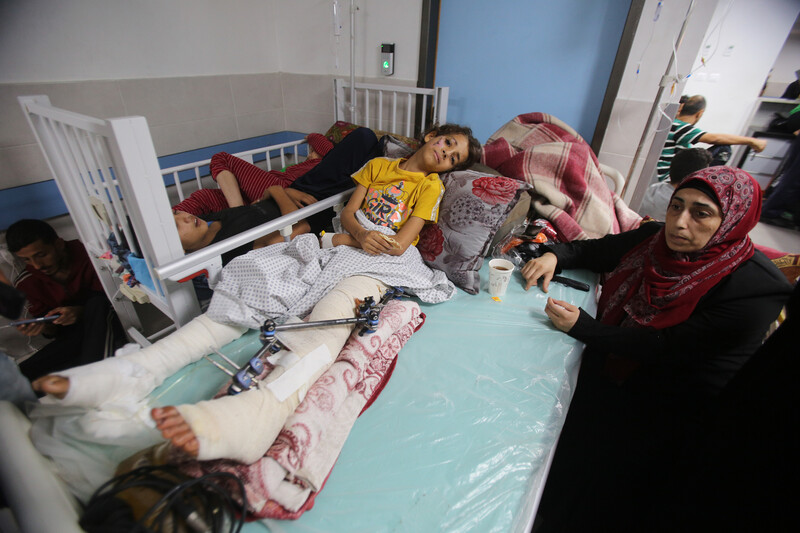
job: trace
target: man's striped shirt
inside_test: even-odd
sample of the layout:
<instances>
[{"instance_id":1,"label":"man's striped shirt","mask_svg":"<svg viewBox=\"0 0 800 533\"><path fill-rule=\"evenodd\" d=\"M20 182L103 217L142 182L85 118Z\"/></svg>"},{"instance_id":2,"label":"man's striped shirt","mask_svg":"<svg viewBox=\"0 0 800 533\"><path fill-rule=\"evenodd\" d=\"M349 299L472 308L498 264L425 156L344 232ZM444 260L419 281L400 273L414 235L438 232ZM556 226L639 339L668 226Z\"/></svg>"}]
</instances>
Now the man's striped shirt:
<instances>
[{"instance_id":1,"label":"man's striped shirt","mask_svg":"<svg viewBox=\"0 0 800 533\"><path fill-rule=\"evenodd\" d=\"M695 127L691 124L675 119L672 124L664 147L661 153L657 166L658 181L665 181L669 176L669 172L671 161L678 150L691 148L706 132Z\"/></svg>"}]
</instances>

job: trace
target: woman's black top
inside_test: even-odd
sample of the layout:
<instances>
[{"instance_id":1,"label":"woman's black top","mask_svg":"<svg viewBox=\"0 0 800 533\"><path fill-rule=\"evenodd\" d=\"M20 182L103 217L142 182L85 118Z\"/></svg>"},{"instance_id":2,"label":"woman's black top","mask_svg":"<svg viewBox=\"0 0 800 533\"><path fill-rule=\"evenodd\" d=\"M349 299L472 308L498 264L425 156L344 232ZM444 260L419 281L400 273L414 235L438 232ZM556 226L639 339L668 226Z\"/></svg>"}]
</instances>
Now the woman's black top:
<instances>
[{"instance_id":1,"label":"woman's black top","mask_svg":"<svg viewBox=\"0 0 800 533\"><path fill-rule=\"evenodd\" d=\"M757 252L712 288L700 300L689 318L680 324L663 329L622 327L606 325L593 318L583 310L569 335L585 343L589 349L587 353L613 354L642 362L637 379L656 380L661 385L675 392L692 390L704 396L716 394L759 347L770 324L776 319L792 288L781 272L762 252ZM558 269L585 268L599 273L612 271L628 251L661 228L663 223L647 223L635 230L594 240L552 245L546 248L558 256Z\"/></svg>"}]
</instances>

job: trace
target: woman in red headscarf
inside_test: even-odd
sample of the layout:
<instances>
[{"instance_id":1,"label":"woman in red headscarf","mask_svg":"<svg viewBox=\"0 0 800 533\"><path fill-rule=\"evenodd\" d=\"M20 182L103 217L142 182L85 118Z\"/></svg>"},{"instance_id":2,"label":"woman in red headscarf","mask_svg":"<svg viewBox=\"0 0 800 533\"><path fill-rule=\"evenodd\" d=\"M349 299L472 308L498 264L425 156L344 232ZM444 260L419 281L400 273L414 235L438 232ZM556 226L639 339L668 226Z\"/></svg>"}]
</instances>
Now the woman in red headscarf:
<instances>
[{"instance_id":1,"label":"woman in red headscarf","mask_svg":"<svg viewBox=\"0 0 800 533\"><path fill-rule=\"evenodd\" d=\"M583 268L607 274L598 305L598 319L566 302L549 298L545 310L556 327L586 344L577 387L540 508L541 531L599 531L605 526L618 530L651 530L671 514L663 507L670 498L669 491L702 425L701 420L722 388L757 349L791 291L791 286L772 262L754 248L748 234L760 218L761 190L753 178L743 170L727 167L710 167L690 175L676 188L669 205L665 223L645 223L637 230L600 239L555 245L521 269L529 288L541 280L546 292L553 275L562 269Z\"/></svg>"}]
</instances>

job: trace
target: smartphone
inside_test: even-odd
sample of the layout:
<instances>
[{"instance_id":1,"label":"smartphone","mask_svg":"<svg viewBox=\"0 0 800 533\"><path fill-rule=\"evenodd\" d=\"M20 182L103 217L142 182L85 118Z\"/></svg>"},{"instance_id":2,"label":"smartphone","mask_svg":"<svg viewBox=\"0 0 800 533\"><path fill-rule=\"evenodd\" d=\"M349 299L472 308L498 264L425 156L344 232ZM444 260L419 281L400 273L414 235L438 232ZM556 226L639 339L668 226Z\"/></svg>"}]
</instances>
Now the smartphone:
<instances>
[{"instance_id":1,"label":"smartphone","mask_svg":"<svg viewBox=\"0 0 800 533\"><path fill-rule=\"evenodd\" d=\"M588 284L569 278L557 275L552 277L552 281L574 288L579 290L588 292L590 290L590 286Z\"/></svg>"},{"instance_id":2,"label":"smartphone","mask_svg":"<svg viewBox=\"0 0 800 533\"><path fill-rule=\"evenodd\" d=\"M42 317L30 319L25 319L12 322L9 323L8 326L15 326L34 323L47 322L53 321L61 316L60 314L55 314L57 315L53 315Z\"/></svg>"}]
</instances>

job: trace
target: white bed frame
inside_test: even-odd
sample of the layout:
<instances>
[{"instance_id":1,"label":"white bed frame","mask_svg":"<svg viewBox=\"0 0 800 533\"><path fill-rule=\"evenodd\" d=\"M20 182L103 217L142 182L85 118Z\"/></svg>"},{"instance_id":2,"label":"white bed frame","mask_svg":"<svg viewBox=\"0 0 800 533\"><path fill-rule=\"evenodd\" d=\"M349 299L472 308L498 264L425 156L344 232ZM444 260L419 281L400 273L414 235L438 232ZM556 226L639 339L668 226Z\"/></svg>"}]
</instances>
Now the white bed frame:
<instances>
[{"instance_id":1,"label":"white bed frame","mask_svg":"<svg viewBox=\"0 0 800 533\"><path fill-rule=\"evenodd\" d=\"M209 159L160 170L148 125L144 117L126 117L103 120L53 107L47 96L21 96L19 101L46 159L82 241L87 249L104 287L130 338L142 345L172 329L186 323L201 312L191 283L180 283L204 271L212 280L221 270L221 254L273 231L290 232L292 224L322 209L344 203L350 193L340 194L196 252L184 256L171 211L163 176L173 176L178 198L184 200L183 186L178 178L180 172L193 170L198 187L203 187L199 168L210 163ZM414 135L414 123L423 128L432 123L446 123L448 88L427 89L357 83L353 86L338 78L334 82L334 101L335 119L410 136ZM107 239L112 232L118 242L126 241L131 251L144 259L155 286L152 291L141 285L151 302L174 323L168 329L145 337L134 303L119 294L120 278L114 275L109 262L97 258L109 249ZM258 148L235 154L251 161L254 155L266 154L267 168L271 169L273 157L280 161L280 167L299 162L303 140ZM93 213L98 204L107 215L104 221Z\"/></svg>"}]
</instances>

